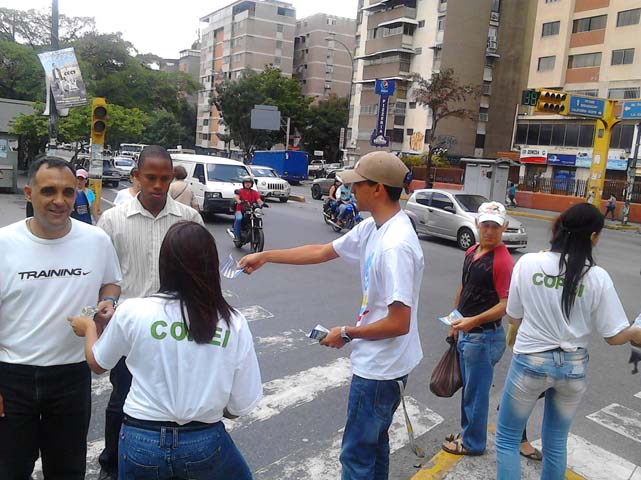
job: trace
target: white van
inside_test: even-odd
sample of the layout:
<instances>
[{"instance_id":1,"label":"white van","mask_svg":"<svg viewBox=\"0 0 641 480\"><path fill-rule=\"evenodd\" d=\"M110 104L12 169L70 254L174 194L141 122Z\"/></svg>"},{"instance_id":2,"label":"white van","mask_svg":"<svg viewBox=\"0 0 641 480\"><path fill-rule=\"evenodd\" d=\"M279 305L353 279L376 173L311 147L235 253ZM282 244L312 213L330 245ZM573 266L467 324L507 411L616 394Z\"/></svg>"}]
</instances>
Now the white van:
<instances>
[{"instance_id":1,"label":"white van","mask_svg":"<svg viewBox=\"0 0 641 480\"><path fill-rule=\"evenodd\" d=\"M187 171L186 182L191 186L201 210L204 214L219 213L233 214L235 210L234 199L235 191L242 188L242 177L247 176L253 177L248 167L241 162L225 158L202 155L176 153L171 155L174 165L182 165Z\"/></svg>"}]
</instances>

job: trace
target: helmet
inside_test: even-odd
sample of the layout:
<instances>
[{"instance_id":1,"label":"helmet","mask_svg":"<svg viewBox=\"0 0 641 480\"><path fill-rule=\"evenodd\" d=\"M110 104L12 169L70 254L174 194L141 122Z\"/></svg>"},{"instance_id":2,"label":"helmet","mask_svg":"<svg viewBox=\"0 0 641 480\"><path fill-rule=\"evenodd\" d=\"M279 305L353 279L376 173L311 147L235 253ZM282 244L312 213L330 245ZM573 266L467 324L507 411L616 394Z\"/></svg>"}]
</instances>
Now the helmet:
<instances>
[{"instance_id":1,"label":"helmet","mask_svg":"<svg viewBox=\"0 0 641 480\"><path fill-rule=\"evenodd\" d=\"M243 184L247 182L251 183L252 185L254 182L254 181L252 177L247 175L242 177L241 181Z\"/></svg>"}]
</instances>

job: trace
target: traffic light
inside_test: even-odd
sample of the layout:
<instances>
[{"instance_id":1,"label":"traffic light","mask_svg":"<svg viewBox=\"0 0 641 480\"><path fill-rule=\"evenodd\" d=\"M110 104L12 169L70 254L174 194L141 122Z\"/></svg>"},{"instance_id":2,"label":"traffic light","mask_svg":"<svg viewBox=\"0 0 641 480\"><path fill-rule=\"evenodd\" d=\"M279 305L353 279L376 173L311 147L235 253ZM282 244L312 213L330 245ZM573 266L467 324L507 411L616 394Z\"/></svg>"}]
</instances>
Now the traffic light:
<instances>
[{"instance_id":1,"label":"traffic light","mask_svg":"<svg viewBox=\"0 0 641 480\"><path fill-rule=\"evenodd\" d=\"M96 145L104 145L107 123L107 104L104 98L95 98L92 103L91 137L92 144Z\"/></svg>"},{"instance_id":2,"label":"traffic light","mask_svg":"<svg viewBox=\"0 0 641 480\"><path fill-rule=\"evenodd\" d=\"M522 90L522 95L521 104L525 106L529 106L536 107L539 96L539 91L532 89Z\"/></svg>"},{"instance_id":3,"label":"traffic light","mask_svg":"<svg viewBox=\"0 0 641 480\"><path fill-rule=\"evenodd\" d=\"M539 91L539 95L535 110L536 112L545 113L550 113L563 115L567 115L567 107L569 96L567 93L556 90L549 90L541 89Z\"/></svg>"}]
</instances>

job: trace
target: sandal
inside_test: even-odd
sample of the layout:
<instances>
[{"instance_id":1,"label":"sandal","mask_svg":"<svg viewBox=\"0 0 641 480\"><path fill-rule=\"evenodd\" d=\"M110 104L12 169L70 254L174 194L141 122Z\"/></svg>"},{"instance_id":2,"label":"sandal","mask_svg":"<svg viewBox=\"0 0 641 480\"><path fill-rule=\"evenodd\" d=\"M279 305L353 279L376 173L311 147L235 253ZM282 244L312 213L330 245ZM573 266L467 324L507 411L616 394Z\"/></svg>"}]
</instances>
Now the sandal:
<instances>
[{"instance_id":1,"label":"sandal","mask_svg":"<svg viewBox=\"0 0 641 480\"><path fill-rule=\"evenodd\" d=\"M533 452L529 454L524 454L523 452L519 450L520 455L528 459L536 461L542 461L542 452L536 448L535 447Z\"/></svg>"},{"instance_id":2,"label":"sandal","mask_svg":"<svg viewBox=\"0 0 641 480\"><path fill-rule=\"evenodd\" d=\"M461 438L461 434L459 433L455 434L450 434L445 437L445 441L448 442L453 442Z\"/></svg>"},{"instance_id":3,"label":"sandal","mask_svg":"<svg viewBox=\"0 0 641 480\"><path fill-rule=\"evenodd\" d=\"M441 448L446 452L455 455L464 456L462 455L469 456L478 456L483 454L483 452L475 453L477 452L471 452L466 449L463 445L462 439L460 437L455 440L450 442L444 442ZM454 445L454 449L446 444L450 443Z\"/></svg>"}]
</instances>

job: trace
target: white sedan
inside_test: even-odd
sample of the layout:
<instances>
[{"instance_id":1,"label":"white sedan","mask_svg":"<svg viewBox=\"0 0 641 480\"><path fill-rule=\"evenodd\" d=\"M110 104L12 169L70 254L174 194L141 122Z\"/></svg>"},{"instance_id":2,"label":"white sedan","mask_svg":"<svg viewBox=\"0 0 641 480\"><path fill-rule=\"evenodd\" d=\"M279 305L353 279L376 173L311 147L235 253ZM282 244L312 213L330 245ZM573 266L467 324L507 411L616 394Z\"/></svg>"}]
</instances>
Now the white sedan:
<instances>
[{"instance_id":1,"label":"white sedan","mask_svg":"<svg viewBox=\"0 0 641 480\"><path fill-rule=\"evenodd\" d=\"M291 186L287 181L279 177L278 173L272 168L264 166L249 166L256 182L256 188L263 199L270 198L278 198L280 202L287 203L291 190Z\"/></svg>"},{"instance_id":2,"label":"white sedan","mask_svg":"<svg viewBox=\"0 0 641 480\"><path fill-rule=\"evenodd\" d=\"M120 172L123 177L129 178L133 169L136 165L135 161L131 158L119 156L114 158L114 167Z\"/></svg>"}]
</instances>

